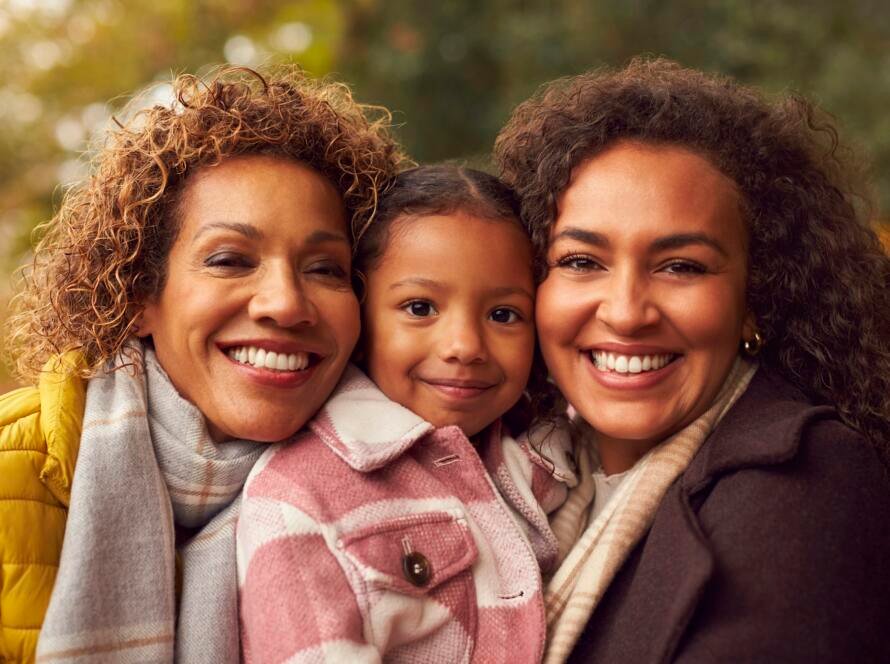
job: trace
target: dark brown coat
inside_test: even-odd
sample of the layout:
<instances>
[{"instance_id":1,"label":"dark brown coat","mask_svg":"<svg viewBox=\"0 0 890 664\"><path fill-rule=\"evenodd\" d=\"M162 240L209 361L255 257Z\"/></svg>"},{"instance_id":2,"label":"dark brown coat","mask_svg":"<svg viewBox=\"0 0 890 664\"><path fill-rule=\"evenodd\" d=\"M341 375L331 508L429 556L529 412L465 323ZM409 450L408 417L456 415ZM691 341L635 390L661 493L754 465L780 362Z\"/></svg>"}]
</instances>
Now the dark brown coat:
<instances>
[{"instance_id":1,"label":"dark brown coat","mask_svg":"<svg viewBox=\"0 0 890 664\"><path fill-rule=\"evenodd\" d=\"M619 571L590 620L569 662L890 662L890 482L886 468L860 436L839 422L832 408L812 406L801 393L771 371L761 368L744 394L702 446L687 470L666 493L650 530Z\"/></svg>"}]
</instances>

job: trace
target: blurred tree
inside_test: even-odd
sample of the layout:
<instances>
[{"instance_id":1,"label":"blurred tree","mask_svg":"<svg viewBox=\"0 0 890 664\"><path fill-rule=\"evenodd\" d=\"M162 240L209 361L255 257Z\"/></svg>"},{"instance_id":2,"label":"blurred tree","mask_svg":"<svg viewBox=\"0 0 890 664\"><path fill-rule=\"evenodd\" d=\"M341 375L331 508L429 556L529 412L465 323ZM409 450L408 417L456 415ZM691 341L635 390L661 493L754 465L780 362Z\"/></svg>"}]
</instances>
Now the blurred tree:
<instances>
[{"instance_id":1,"label":"blurred tree","mask_svg":"<svg viewBox=\"0 0 890 664\"><path fill-rule=\"evenodd\" d=\"M118 2L111 0L10 0L0 7L0 69L8 74L0 86L0 117L5 127L0 144L0 227L7 258L20 254L27 246L28 233L34 224L50 217L52 192L84 176L87 167L82 156L89 139L126 100L124 96L153 81L168 80L172 72L197 71L209 63L254 64L273 57L296 56L310 71L328 72L343 23L340 9L331 0L305 0L301 2L244 0L235 4L218 0L156 0L150 3ZM158 100L164 100L164 88L157 89Z\"/></svg>"},{"instance_id":2,"label":"blurred tree","mask_svg":"<svg viewBox=\"0 0 890 664\"><path fill-rule=\"evenodd\" d=\"M338 59L347 79L355 82L362 97L396 109L404 123L400 134L417 159L424 161L459 157L484 162L498 128L505 122L512 108L547 80L606 65L619 66L638 53L663 54L689 66L729 74L774 94L793 89L811 98L839 119L845 141L853 141L873 163L881 209L890 209L890 73L890 14L879 0L854 0L841 4L825 1L803 3L736 0L703 3L699 0L626 0L622 2L579 2L575 0L489 0L484 3L449 1L422 4L411 0L354 0L346 14L347 30Z\"/></svg>"},{"instance_id":3,"label":"blurred tree","mask_svg":"<svg viewBox=\"0 0 890 664\"><path fill-rule=\"evenodd\" d=\"M775 94L792 88L810 97L839 119L845 141L854 140L871 161L881 210L890 211L890 45L890 15L883 0L776 2L764 0L626 0L619 2L564 0L440 0L434 3L411 0L191 0L0 0L0 173L0 305L8 294L8 275L27 251L30 229L49 218L67 186L87 174L87 146L129 94L151 82L168 80L172 72L197 71L220 62L253 65L281 59L297 61L314 75L332 74L352 83L359 100L385 105L396 112L397 133L418 162L457 158L485 168L493 139L512 108L545 81L604 65L620 65L637 53L663 54L689 66L730 74ZM169 93L161 84L146 100L164 101Z\"/></svg>"}]
</instances>

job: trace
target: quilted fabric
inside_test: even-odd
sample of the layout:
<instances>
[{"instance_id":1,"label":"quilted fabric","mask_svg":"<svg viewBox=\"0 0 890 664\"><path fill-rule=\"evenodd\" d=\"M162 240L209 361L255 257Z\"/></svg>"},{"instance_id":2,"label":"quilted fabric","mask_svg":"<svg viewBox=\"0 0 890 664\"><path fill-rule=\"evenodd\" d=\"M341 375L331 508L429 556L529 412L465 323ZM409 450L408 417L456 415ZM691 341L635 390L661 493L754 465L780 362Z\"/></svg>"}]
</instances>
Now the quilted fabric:
<instances>
[{"instance_id":1,"label":"quilted fabric","mask_svg":"<svg viewBox=\"0 0 890 664\"><path fill-rule=\"evenodd\" d=\"M85 381L71 375L70 369L78 367L82 361L79 355L71 353L47 362L37 387L25 387L0 396L0 565L0 662L33 662L37 639L56 576L64 533L71 483L78 451L85 399Z\"/></svg>"}]
</instances>

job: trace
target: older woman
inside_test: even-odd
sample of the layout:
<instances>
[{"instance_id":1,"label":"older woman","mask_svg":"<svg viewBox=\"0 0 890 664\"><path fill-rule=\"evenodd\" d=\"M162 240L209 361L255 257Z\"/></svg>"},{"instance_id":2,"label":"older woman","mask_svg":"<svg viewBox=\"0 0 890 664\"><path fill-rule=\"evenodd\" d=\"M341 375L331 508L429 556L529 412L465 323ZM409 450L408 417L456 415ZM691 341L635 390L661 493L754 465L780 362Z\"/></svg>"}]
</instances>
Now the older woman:
<instances>
[{"instance_id":1,"label":"older woman","mask_svg":"<svg viewBox=\"0 0 890 664\"><path fill-rule=\"evenodd\" d=\"M264 443L289 438L309 420L338 382L359 334L358 302L351 287L351 243L371 221L380 189L396 172L400 156L381 120L370 120L342 86L315 83L289 68L264 76L248 71L222 70L207 81L182 75L173 82L177 103L138 112L106 139L90 180L69 191L39 246L12 320L8 349L22 377L40 383L0 398L0 474L4 479L0 657L4 661L31 661L36 645L40 661L181 661L239 661L234 532L241 488Z\"/></svg>"},{"instance_id":2,"label":"older woman","mask_svg":"<svg viewBox=\"0 0 890 664\"><path fill-rule=\"evenodd\" d=\"M537 304L540 343L554 381L578 415L585 444L577 451L585 479L553 522L557 533L570 549L548 588L549 662L774 661L890 661L890 528L890 491L885 468L890 430L890 263L872 230L861 220L832 126L799 98L771 104L751 89L666 62L638 60L619 72L593 72L550 84L518 108L498 139L496 153L503 175L519 191L525 220L535 235L543 270Z\"/></svg>"}]
</instances>

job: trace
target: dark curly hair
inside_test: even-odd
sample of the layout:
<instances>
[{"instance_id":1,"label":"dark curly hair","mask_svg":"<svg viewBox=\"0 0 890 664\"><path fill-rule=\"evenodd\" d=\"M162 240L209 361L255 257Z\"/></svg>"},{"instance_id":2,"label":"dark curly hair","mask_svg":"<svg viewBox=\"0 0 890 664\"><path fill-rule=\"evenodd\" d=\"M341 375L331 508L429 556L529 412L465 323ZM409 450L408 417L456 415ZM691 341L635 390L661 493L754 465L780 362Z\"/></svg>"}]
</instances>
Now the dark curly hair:
<instances>
[{"instance_id":1,"label":"dark curly hair","mask_svg":"<svg viewBox=\"0 0 890 664\"><path fill-rule=\"evenodd\" d=\"M380 193L398 172L404 158L388 132L390 115L383 109L358 105L345 85L310 79L297 67L285 66L262 73L243 68L220 67L208 76L179 75L171 82L176 102L144 109L139 96L123 111L116 130L109 133L95 155L92 177L67 191L57 215L45 225L30 267L23 272L23 289L13 300L5 351L18 378L34 381L43 363L53 355L76 348L85 356L87 377L123 348L144 302L163 289L167 256L179 230L178 208L184 183L198 170L232 156L248 154L275 155L303 162L328 178L341 193L354 242L372 223Z\"/></svg>"},{"instance_id":2,"label":"dark curly hair","mask_svg":"<svg viewBox=\"0 0 890 664\"><path fill-rule=\"evenodd\" d=\"M775 368L817 402L834 405L845 422L862 433L890 460L890 260L865 217L868 209L859 184L861 170L839 144L834 123L805 100L791 95L773 103L754 90L726 78L687 69L667 60L638 58L618 71L595 71L549 83L517 108L496 141L495 156L503 177L520 196L523 220L530 229L539 258L539 279L546 269L541 262L556 215L558 197L568 187L574 167L622 140L681 146L702 155L737 184L749 233L747 303L766 342L758 359Z\"/></svg>"}]
</instances>

